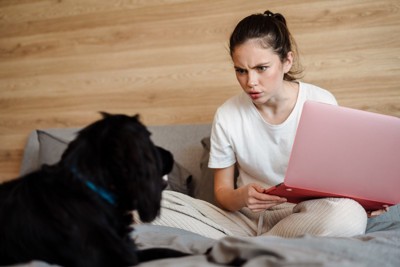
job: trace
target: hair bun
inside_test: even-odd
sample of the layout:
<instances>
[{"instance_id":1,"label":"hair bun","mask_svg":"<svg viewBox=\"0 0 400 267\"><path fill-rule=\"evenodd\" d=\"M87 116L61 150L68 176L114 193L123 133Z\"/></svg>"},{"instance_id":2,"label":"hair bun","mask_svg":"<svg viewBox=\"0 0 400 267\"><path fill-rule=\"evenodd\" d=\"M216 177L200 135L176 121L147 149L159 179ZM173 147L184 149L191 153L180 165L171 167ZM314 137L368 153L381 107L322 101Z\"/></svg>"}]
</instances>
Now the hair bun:
<instances>
[{"instance_id":1,"label":"hair bun","mask_svg":"<svg viewBox=\"0 0 400 267\"><path fill-rule=\"evenodd\" d=\"M274 13L268 10L264 12L263 15L266 16L274 17L276 15Z\"/></svg>"},{"instance_id":2,"label":"hair bun","mask_svg":"<svg viewBox=\"0 0 400 267\"><path fill-rule=\"evenodd\" d=\"M263 14L264 16L274 18L281 22L285 25L286 25L286 21L283 15L279 13L274 13L269 10L266 10Z\"/></svg>"}]
</instances>

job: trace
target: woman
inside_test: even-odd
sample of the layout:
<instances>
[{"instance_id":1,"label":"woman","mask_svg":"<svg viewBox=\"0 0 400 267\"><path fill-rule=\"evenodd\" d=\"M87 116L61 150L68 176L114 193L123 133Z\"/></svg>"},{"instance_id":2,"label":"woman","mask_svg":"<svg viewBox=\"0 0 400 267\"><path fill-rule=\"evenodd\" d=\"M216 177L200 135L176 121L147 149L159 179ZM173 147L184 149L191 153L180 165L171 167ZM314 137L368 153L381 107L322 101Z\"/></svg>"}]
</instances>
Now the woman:
<instances>
[{"instance_id":1,"label":"woman","mask_svg":"<svg viewBox=\"0 0 400 267\"><path fill-rule=\"evenodd\" d=\"M242 93L229 99L217 110L212 127L209 167L215 169L214 180L214 188L216 199L221 207L172 191L164 191L160 217L151 224L158 225L165 225L184 229L217 239L228 235L239 236L274 235L285 237L294 237L306 234L325 236L352 236L365 233L367 214L361 205L350 199L338 199L330 198L305 201L296 205L287 203L286 199L264 193L264 189L282 182L286 169L298 122L304 101L311 100L337 105L334 95L325 90L313 85L297 81L297 76L301 74L301 68L297 56L295 44L287 28L283 15L267 12L248 16L238 23L230 38L230 52L238 81L243 89ZM240 171L236 183L235 166ZM385 211L381 210L372 214L377 215Z\"/></svg>"},{"instance_id":2,"label":"woman","mask_svg":"<svg viewBox=\"0 0 400 267\"><path fill-rule=\"evenodd\" d=\"M247 17L238 23L231 36L229 47L237 79L244 92L226 101L218 110L213 121L209 167L215 169L214 180L214 190L216 199L222 208L231 211L239 211L258 225L257 234L274 235L292 237L307 234L330 236L351 236L365 233L367 215L362 207L355 200L332 198L306 201L297 205L286 203L286 199L264 193L264 189L283 181L297 126L304 102L310 100L337 105L335 97L326 90L313 85L297 81L301 68L298 60L295 43L287 27L285 18L280 14L267 11L263 14L255 14ZM240 172L235 185L235 165ZM377 215L385 211L376 211L372 215Z\"/></svg>"}]
</instances>

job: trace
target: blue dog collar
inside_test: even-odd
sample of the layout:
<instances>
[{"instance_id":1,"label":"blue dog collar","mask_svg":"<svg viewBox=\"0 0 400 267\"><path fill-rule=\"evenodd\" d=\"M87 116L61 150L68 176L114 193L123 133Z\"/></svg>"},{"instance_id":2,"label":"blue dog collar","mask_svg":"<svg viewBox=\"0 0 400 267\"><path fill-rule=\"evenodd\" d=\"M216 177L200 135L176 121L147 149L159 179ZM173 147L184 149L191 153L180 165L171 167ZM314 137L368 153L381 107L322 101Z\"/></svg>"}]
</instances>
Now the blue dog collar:
<instances>
[{"instance_id":1,"label":"blue dog collar","mask_svg":"<svg viewBox=\"0 0 400 267\"><path fill-rule=\"evenodd\" d=\"M95 192L102 198L111 204L114 205L116 204L115 197L111 193L104 189L95 185L95 184L90 181L86 180L85 182L86 186L90 188L91 190Z\"/></svg>"},{"instance_id":2,"label":"blue dog collar","mask_svg":"<svg viewBox=\"0 0 400 267\"><path fill-rule=\"evenodd\" d=\"M76 167L72 167L74 168L71 168L72 173L78 178L84 182L86 186L94 192L96 193L102 198L110 204L112 205L116 205L116 199L114 195L110 192L103 188L96 185L92 182L86 179L77 171Z\"/></svg>"}]
</instances>

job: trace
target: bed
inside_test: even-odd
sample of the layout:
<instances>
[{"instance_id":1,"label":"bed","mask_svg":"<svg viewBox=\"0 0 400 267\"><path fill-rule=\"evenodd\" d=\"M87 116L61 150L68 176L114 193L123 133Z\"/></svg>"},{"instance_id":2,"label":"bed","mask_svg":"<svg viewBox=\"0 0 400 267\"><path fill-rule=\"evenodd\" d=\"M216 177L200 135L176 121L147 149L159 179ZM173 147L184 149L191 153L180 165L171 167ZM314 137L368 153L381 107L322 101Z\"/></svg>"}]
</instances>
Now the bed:
<instances>
[{"instance_id":1,"label":"bed","mask_svg":"<svg viewBox=\"0 0 400 267\"><path fill-rule=\"evenodd\" d=\"M139 265L143 267L170 266L299 266L400 266L400 205L392 206L388 213L369 220L366 234L349 238L318 237L307 235L297 238L263 237L253 237L249 238L229 236L223 237L216 235L203 235L173 227L144 224L135 226L132 236L140 248L163 247L172 248L193 254L187 257L160 260L143 263ZM174 154L175 162L174 168L170 176L167 190L194 197L210 203L214 203L212 193L212 175L207 166L209 144L210 124L195 125L185 125L153 126L148 128L152 133L152 139L156 144L169 150ZM62 152L70 141L74 138L77 129L73 128L58 129L40 129L32 131L28 137L21 166L21 174L34 170L42 164L52 164L60 158ZM26 266L44 267L50 265L44 262L37 261L17 266Z\"/></svg>"}]
</instances>

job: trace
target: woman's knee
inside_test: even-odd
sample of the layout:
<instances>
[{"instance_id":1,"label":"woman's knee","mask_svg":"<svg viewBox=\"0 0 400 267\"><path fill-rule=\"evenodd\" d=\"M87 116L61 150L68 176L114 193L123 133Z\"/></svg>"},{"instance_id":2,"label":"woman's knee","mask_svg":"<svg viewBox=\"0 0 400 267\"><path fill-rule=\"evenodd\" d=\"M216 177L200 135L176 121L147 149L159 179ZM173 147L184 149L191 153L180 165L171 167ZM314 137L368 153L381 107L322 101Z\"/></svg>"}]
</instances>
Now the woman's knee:
<instances>
[{"instance_id":1,"label":"woman's knee","mask_svg":"<svg viewBox=\"0 0 400 267\"><path fill-rule=\"evenodd\" d=\"M303 214L308 220L313 222L311 227L314 232L313 234L321 236L353 236L363 234L365 233L367 222L367 215L363 207L357 202L351 199L343 198L325 198L323 199L312 200L299 203L294 209L294 213Z\"/></svg>"},{"instance_id":2,"label":"woman's knee","mask_svg":"<svg viewBox=\"0 0 400 267\"><path fill-rule=\"evenodd\" d=\"M285 237L297 237L307 234L319 236L327 236L346 237L364 234L365 232L367 221L367 215L364 209L355 201L350 199L330 198L320 199L305 201L296 205L293 209L293 214L292 214L278 222L271 230L263 235L275 235Z\"/></svg>"}]
</instances>

